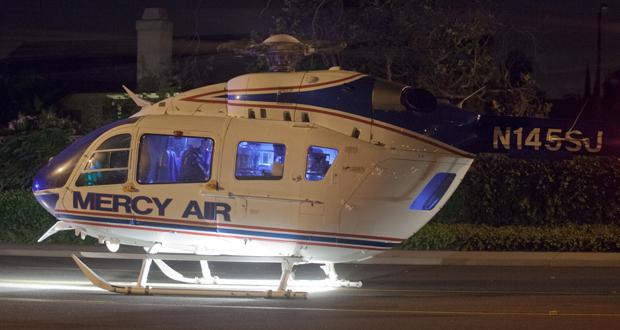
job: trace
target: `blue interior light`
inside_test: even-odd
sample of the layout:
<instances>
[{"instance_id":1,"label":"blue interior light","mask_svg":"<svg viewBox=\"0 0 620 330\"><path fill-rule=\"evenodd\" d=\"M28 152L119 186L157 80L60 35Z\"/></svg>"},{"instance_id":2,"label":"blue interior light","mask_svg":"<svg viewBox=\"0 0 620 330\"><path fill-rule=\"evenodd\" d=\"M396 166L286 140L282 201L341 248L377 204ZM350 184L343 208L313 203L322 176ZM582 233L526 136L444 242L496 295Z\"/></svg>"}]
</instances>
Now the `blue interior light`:
<instances>
[{"instance_id":1,"label":"blue interior light","mask_svg":"<svg viewBox=\"0 0 620 330\"><path fill-rule=\"evenodd\" d=\"M437 205L448 189L456 176L454 173L437 173L429 182L418 196L413 201L409 208L411 210L426 210L424 211L432 210Z\"/></svg>"}]
</instances>

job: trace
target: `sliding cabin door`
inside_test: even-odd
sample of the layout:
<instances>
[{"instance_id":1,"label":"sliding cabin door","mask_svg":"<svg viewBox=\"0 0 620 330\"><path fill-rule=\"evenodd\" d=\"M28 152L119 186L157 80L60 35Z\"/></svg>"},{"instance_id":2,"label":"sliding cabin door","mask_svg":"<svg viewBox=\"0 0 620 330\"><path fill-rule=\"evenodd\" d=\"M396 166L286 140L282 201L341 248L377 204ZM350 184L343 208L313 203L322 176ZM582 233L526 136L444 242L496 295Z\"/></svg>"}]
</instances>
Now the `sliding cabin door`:
<instances>
[{"instance_id":1,"label":"sliding cabin door","mask_svg":"<svg viewBox=\"0 0 620 330\"><path fill-rule=\"evenodd\" d=\"M299 229L298 217L300 204L305 202L300 196L300 188L303 181L305 157L304 142L309 127L292 122L251 119L235 119L230 123L225 140L220 177L220 184L225 193L234 198L237 205L245 205L245 217L237 223L249 231L249 226L254 227L255 231L244 233L250 238L255 237L262 240L270 239L281 240L277 233L284 229ZM287 239L296 239L288 234ZM261 227L260 232L255 227Z\"/></svg>"},{"instance_id":2,"label":"sliding cabin door","mask_svg":"<svg viewBox=\"0 0 620 330\"><path fill-rule=\"evenodd\" d=\"M313 227L319 231L334 233L339 231L340 193L340 172L342 167L343 147L343 138L341 134L322 128L317 128L308 131L303 149L304 153L304 173L301 188L301 197L309 202L300 204L300 222L309 227Z\"/></svg>"},{"instance_id":3,"label":"sliding cabin door","mask_svg":"<svg viewBox=\"0 0 620 330\"><path fill-rule=\"evenodd\" d=\"M206 243L205 238L218 239L218 223L231 223L239 211L232 206L227 196L217 189L217 182L222 140L217 133L192 130L181 130L177 125L176 129L150 128L140 128L137 135L137 151L136 172L131 193L135 206L133 210L136 224L159 234L158 241L172 246L176 244L193 245L201 249L214 248L218 245L212 242ZM184 234L182 241L178 239L177 234Z\"/></svg>"}]
</instances>

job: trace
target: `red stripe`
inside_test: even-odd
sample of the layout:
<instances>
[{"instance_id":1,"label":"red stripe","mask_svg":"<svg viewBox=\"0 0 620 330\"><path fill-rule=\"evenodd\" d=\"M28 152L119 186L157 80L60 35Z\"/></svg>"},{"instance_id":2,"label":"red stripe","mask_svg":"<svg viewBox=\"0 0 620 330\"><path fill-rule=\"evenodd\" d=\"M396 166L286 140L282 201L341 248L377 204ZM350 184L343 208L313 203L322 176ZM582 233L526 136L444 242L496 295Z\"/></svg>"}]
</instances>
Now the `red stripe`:
<instances>
[{"instance_id":1,"label":"red stripe","mask_svg":"<svg viewBox=\"0 0 620 330\"><path fill-rule=\"evenodd\" d=\"M408 137L418 139L440 149L452 152L464 157L470 158L474 158L475 155L450 146L441 144L432 139L431 139L419 134L413 134L406 132L402 129L395 129L391 127L374 122L338 113L299 106L280 105L253 103L233 103L226 100L199 100L198 97L216 93L225 92L223 91L218 91L216 92L211 92L186 98L181 100L205 103L210 103L225 104L233 106L243 106L269 108L291 110L301 110L310 112L326 114L376 126ZM339 82L353 78L363 74L357 74L352 76L345 78L328 82L303 86L303 88L312 87ZM293 88L291 87L269 87L266 88L230 90L227 92L268 90L272 89Z\"/></svg>"},{"instance_id":2,"label":"red stripe","mask_svg":"<svg viewBox=\"0 0 620 330\"><path fill-rule=\"evenodd\" d=\"M346 246L334 244L302 241L296 240L282 240L263 238L252 236L227 235L212 233L199 233L181 230L174 230L175 233L179 233L191 235L205 236L223 238L235 238L242 239L249 238L262 241L283 242L291 242L300 243L306 245L313 245L322 246L354 249L354 246ZM169 233L171 230L152 228L147 228L139 226L133 226L113 224L105 224L93 222L74 220L62 220L66 222L104 227L122 228L126 229L135 230L152 231ZM363 248L358 246L358 249L370 250L385 251L391 248L376 248L363 246Z\"/></svg>"},{"instance_id":3,"label":"red stripe","mask_svg":"<svg viewBox=\"0 0 620 330\"><path fill-rule=\"evenodd\" d=\"M304 85L294 86L281 86L269 87L255 88L243 89L223 90L194 95L182 99L180 100L187 101L195 102L214 103L226 103L226 101L212 100L201 100L197 98L199 98L215 94L222 93L247 92L279 90L286 89L306 88L310 88L337 83L351 79L365 74L359 73L354 75L347 77L335 80L320 83Z\"/></svg>"},{"instance_id":4,"label":"red stripe","mask_svg":"<svg viewBox=\"0 0 620 330\"><path fill-rule=\"evenodd\" d=\"M218 224L193 223L193 221L166 218L150 217L139 216L134 219L143 220L150 220L163 221L167 223L172 223L196 226L208 228L211 227L226 227L248 229L261 230L279 232L287 232L305 234L311 234L327 236L343 236L351 238L360 238L384 241L393 241L400 242L404 239L398 238L363 235L351 234L333 233L329 232L311 231L291 229L286 229L270 227L252 226L248 225L228 224L216 223ZM57 210L57 212L62 212L72 214L77 214L94 215L127 218L126 219L132 218L132 215L125 215L114 213L93 212L69 210Z\"/></svg>"},{"instance_id":5,"label":"red stripe","mask_svg":"<svg viewBox=\"0 0 620 330\"><path fill-rule=\"evenodd\" d=\"M204 103L214 103L225 104L227 103L226 99L216 100L218 99L206 100L202 100L199 98L213 94L226 93L226 90L223 91L218 91L195 95L180 99L180 100L185 101L195 102Z\"/></svg>"},{"instance_id":6,"label":"red stripe","mask_svg":"<svg viewBox=\"0 0 620 330\"><path fill-rule=\"evenodd\" d=\"M293 89L297 88L301 89L306 88L310 88L327 85L341 82L357 77L365 75L361 73L357 73L348 77L330 81L320 83L304 85L286 86L263 87L261 88L239 89L227 90L228 93L235 92L248 92L263 91L267 91L274 90L275 91L283 89Z\"/></svg>"},{"instance_id":7,"label":"red stripe","mask_svg":"<svg viewBox=\"0 0 620 330\"><path fill-rule=\"evenodd\" d=\"M376 121L373 122L363 119L330 111L316 109L298 106L294 107L283 105L260 104L256 103L252 104L244 103L234 103L228 102L228 105L237 106L244 106L268 108L295 110L299 110L324 114L343 118L379 127L411 138L416 138L443 150L452 152L464 157L473 158L474 155L446 145L441 144L432 139L419 134L413 134L405 132L404 129L395 129L391 127L380 124Z\"/></svg>"}]
</instances>

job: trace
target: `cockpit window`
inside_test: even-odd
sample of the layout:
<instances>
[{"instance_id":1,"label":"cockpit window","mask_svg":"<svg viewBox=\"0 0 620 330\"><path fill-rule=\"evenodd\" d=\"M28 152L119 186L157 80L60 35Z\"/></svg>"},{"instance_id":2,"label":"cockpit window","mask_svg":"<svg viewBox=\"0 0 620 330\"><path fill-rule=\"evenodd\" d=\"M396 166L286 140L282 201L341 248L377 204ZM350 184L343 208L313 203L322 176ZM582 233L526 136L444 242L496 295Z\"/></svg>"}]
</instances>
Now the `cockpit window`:
<instances>
[{"instance_id":1,"label":"cockpit window","mask_svg":"<svg viewBox=\"0 0 620 330\"><path fill-rule=\"evenodd\" d=\"M131 134L121 134L112 137L103 142L97 149L97 151L90 157L78 179L75 186L92 186L101 185L118 184L126 182L127 178L129 155L129 150L131 138Z\"/></svg>"},{"instance_id":2,"label":"cockpit window","mask_svg":"<svg viewBox=\"0 0 620 330\"><path fill-rule=\"evenodd\" d=\"M240 180L278 180L283 177L286 148L284 144L260 142L249 142L243 141L238 144L236 162L235 177Z\"/></svg>"},{"instance_id":3,"label":"cockpit window","mask_svg":"<svg viewBox=\"0 0 620 330\"><path fill-rule=\"evenodd\" d=\"M130 148L131 135L127 134L122 134L112 137L105 141L99 146L97 150L116 149L126 149Z\"/></svg>"},{"instance_id":4,"label":"cockpit window","mask_svg":"<svg viewBox=\"0 0 620 330\"><path fill-rule=\"evenodd\" d=\"M36 175L33 182L33 191L56 188L64 186L89 145L105 132L113 128L126 124L134 123L141 117L133 117L127 119L115 122L99 128L84 136L78 139L66 149L56 156L52 158L50 162L40 170Z\"/></svg>"},{"instance_id":5,"label":"cockpit window","mask_svg":"<svg viewBox=\"0 0 620 330\"><path fill-rule=\"evenodd\" d=\"M141 137L137 181L141 184L187 183L206 182L210 180L211 174L211 167L214 143L213 139L198 137L180 137L165 135L146 134Z\"/></svg>"},{"instance_id":6,"label":"cockpit window","mask_svg":"<svg viewBox=\"0 0 620 330\"><path fill-rule=\"evenodd\" d=\"M89 160L85 166L84 170L114 169L115 168L126 168L128 163L129 150L116 150L114 151L108 151L96 152Z\"/></svg>"},{"instance_id":7,"label":"cockpit window","mask_svg":"<svg viewBox=\"0 0 620 330\"><path fill-rule=\"evenodd\" d=\"M335 160L338 154L338 150L330 148L315 146L310 146L308 150L306 168L306 180L311 181L318 181L322 180Z\"/></svg>"}]
</instances>

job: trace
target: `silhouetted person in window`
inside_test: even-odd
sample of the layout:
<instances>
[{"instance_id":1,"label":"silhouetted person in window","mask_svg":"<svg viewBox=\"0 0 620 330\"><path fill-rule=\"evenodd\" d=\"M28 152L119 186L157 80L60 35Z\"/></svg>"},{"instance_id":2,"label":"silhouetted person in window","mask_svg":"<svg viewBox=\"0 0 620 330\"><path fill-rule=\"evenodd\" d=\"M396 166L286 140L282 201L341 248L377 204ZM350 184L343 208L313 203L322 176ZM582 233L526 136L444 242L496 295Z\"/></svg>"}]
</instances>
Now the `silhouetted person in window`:
<instances>
[{"instance_id":1,"label":"silhouetted person in window","mask_svg":"<svg viewBox=\"0 0 620 330\"><path fill-rule=\"evenodd\" d=\"M308 170L307 174L311 179L318 180L322 179L325 174L328 170L331 165L327 159L328 155L320 152L321 151L312 153L308 160L309 161Z\"/></svg>"},{"instance_id":2,"label":"silhouetted person in window","mask_svg":"<svg viewBox=\"0 0 620 330\"><path fill-rule=\"evenodd\" d=\"M201 141L189 140L187 148L182 154L182 160L181 158L179 181L181 182L185 182L206 181L208 171L204 167L204 160L200 151Z\"/></svg>"}]
</instances>

